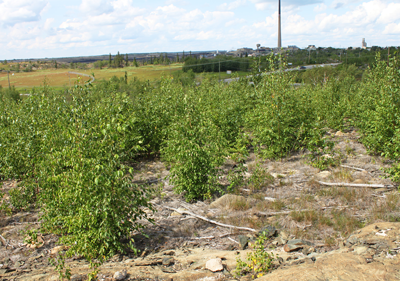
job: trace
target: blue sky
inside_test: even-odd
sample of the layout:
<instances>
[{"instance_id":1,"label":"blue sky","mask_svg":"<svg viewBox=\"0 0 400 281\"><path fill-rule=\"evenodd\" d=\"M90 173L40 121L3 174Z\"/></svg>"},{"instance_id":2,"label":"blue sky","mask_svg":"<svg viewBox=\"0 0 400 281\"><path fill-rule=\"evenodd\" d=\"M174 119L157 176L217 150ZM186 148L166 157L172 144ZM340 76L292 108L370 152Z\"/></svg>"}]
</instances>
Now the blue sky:
<instances>
[{"instance_id":1,"label":"blue sky","mask_svg":"<svg viewBox=\"0 0 400 281\"><path fill-rule=\"evenodd\" d=\"M231 1L207 0L198 1L180 0L68 0L0 0L0 59L58 57L64 57L122 53L191 51L210 50L229 50L244 47L254 48L258 42L263 46L273 47L277 46L277 0L235 0ZM400 0L282 0L282 42L284 46L293 45L304 47L310 45L339 47L360 47L362 38L366 38L368 46L400 46Z\"/></svg>"}]
</instances>

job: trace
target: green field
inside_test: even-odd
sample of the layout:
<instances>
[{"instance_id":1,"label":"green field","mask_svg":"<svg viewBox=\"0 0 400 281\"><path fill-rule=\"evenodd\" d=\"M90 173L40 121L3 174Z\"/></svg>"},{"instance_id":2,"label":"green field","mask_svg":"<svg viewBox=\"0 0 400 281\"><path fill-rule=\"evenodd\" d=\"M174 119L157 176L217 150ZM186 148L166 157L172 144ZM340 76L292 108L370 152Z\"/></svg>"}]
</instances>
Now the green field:
<instances>
[{"instance_id":1,"label":"green field","mask_svg":"<svg viewBox=\"0 0 400 281\"><path fill-rule=\"evenodd\" d=\"M97 81L103 79L107 80L114 76L120 77L124 77L126 71L128 75L128 80L135 77L141 80L148 80L152 81L160 78L163 76L167 76L172 75L173 72L182 69L182 64L171 64L170 66L160 65L149 65L137 67L114 68L94 69L80 70L82 69L53 69L39 70L28 72L10 73L10 85L15 87L17 89L28 89L41 86L45 80L48 85L57 88L73 85L77 82L78 75L67 73L70 72L76 72L90 75L94 74ZM8 78L6 72L0 72L0 85L4 88L8 87ZM84 84L87 80L86 76L81 80Z\"/></svg>"}]
</instances>

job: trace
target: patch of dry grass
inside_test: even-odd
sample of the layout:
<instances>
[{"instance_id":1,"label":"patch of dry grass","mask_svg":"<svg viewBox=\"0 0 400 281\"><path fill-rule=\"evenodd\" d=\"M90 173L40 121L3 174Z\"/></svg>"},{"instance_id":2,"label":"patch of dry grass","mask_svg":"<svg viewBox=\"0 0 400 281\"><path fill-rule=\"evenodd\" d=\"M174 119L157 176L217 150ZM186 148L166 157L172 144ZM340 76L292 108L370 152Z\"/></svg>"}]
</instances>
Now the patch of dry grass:
<instances>
[{"instance_id":1,"label":"patch of dry grass","mask_svg":"<svg viewBox=\"0 0 400 281\"><path fill-rule=\"evenodd\" d=\"M344 187L329 187L331 188L326 188L319 190L317 194L322 197L329 197L338 200L338 199L347 203L355 202L358 198L358 194L354 188Z\"/></svg>"},{"instance_id":2,"label":"patch of dry grass","mask_svg":"<svg viewBox=\"0 0 400 281\"><path fill-rule=\"evenodd\" d=\"M333 178L337 180L337 181L344 182L352 182L353 180L353 178L351 172L349 170L341 169L338 171L333 172Z\"/></svg>"},{"instance_id":3,"label":"patch of dry grass","mask_svg":"<svg viewBox=\"0 0 400 281\"><path fill-rule=\"evenodd\" d=\"M267 210L280 211L286 207L286 206L285 202L281 200L271 201L265 201L265 200L257 203L255 207L256 207L256 210L263 211Z\"/></svg>"},{"instance_id":4,"label":"patch of dry grass","mask_svg":"<svg viewBox=\"0 0 400 281\"><path fill-rule=\"evenodd\" d=\"M160 78L163 76L169 76L174 71L182 69L182 64L172 64L171 66L155 65L150 65L138 67L115 68L93 69L82 70L80 69L50 69L27 72L14 73L14 75L10 75L10 84L18 89L25 88L29 89L30 88L42 86L45 80L48 85L54 87L72 86L78 81L78 75L72 74L68 74L69 71L81 73L90 75L94 74L96 80L106 79L107 80L114 76L120 77L124 77L126 71L128 74L128 80L135 77L141 80L148 80L152 81ZM8 87L8 82L7 73L0 73L0 85L3 87ZM88 78L84 76L81 80L81 84L86 82Z\"/></svg>"}]
</instances>

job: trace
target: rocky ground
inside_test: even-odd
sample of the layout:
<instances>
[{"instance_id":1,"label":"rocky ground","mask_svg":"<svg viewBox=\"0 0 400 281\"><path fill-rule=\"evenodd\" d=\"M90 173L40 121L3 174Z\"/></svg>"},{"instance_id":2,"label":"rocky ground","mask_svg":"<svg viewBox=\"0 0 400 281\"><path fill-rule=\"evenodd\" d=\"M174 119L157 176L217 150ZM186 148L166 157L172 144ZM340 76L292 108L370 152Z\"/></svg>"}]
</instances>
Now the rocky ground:
<instances>
[{"instance_id":1,"label":"rocky ground","mask_svg":"<svg viewBox=\"0 0 400 281\"><path fill-rule=\"evenodd\" d=\"M306 152L296 154L281 160L261 160L251 153L243 165L244 181L229 193L204 202L186 203L182 195L174 194L173 188L168 182L168 169L157 159L142 161L137 167L137 184L151 184L157 191L152 202L157 212L151 215L155 223L144 222L147 237L137 233L134 238L140 255L130 253L116 256L100 267L99 280L233 280L237 256L246 261L246 254L251 252L259 230L264 229L268 234L267 250L274 254L273 271L259 279L261 280L400 280L398 251L400 247L400 196L394 184L386 178L381 168L390 167L389 162L377 156L369 155L363 145L359 143L357 131L344 132L332 132L328 135L335 143L333 151L320 159L332 159L333 166L324 171L312 166ZM2 215L0 219L0 280L58 280L58 274L49 262L49 257L53 257L64 248L56 244L57 237L40 234L29 241L30 230L38 228L38 212L15 213L11 216ZM78 256L65 262L71 268L72 280L85 280L85 275L90 271L89 264ZM221 171L220 183L225 186L238 172L240 165L229 158ZM13 181L3 182L3 193L17 187L17 183ZM250 276L242 276L237 279L248 280ZM344 183L336 186L328 185L333 183Z\"/></svg>"}]
</instances>

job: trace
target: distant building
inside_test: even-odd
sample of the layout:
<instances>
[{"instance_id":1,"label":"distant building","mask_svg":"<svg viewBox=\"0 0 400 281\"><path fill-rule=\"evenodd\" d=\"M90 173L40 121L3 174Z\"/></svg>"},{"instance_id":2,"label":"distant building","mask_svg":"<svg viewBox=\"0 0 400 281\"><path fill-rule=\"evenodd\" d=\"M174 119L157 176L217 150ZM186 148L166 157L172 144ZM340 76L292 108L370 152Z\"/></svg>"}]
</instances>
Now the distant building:
<instances>
[{"instance_id":1,"label":"distant building","mask_svg":"<svg viewBox=\"0 0 400 281\"><path fill-rule=\"evenodd\" d=\"M267 52L271 52L271 48L267 47L260 47L259 50L259 52L263 52L263 53Z\"/></svg>"},{"instance_id":2,"label":"distant building","mask_svg":"<svg viewBox=\"0 0 400 281\"><path fill-rule=\"evenodd\" d=\"M315 45L310 45L306 48L309 50L316 50L317 49Z\"/></svg>"},{"instance_id":3,"label":"distant building","mask_svg":"<svg viewBox=\"0 0 400 281\"><path fill-rule=\"evenodd\" d=\"M294 45L289 45L287 49L291 51L296 51L300 50L300 48Z\"/></svg>"},{"instance_id":4,"label":"distant building","mask_svg":"<svg viewBox=\"0 0 400 281\"><path fill-rule=\"evenodd\" d=\"M362 49L367 49L367 44L364 37L363 39L362 37Z\"/></svg>"},{"instance_id":5,"label":"distant building","mask_svg":"<svg viewBox=\"0 0 400 281\"><path fill-rule=\"evenodd\" d=\"M251 48L240 48L233 52L233 55L236 56L245 56L246 54L248 55L253 53L255 51Z\"/></svg>"}]
</instances>

